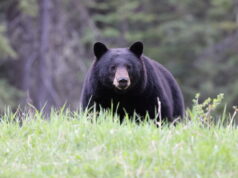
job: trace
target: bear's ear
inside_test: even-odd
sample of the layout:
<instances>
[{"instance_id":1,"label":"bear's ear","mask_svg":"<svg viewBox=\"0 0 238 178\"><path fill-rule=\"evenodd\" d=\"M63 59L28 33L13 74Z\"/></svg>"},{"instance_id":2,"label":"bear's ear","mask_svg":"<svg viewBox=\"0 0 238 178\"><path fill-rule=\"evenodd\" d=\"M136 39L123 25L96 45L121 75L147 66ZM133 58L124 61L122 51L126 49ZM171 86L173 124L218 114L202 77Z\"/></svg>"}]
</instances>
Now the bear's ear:
<instances>
[{"instance_id":1,"label":"bear's ear","mask_svg":"<svg viewBox=\"0 0 238 178\"><path fill-rule=\"evenodd\" d=\"M96 42L94 45L94 53L97 59L98 59L109 50L108 49L106 46L105 44L104 46L104 44L100 42Z\"/></svg>"},{"instance_id":2,"label":"bear's ear","mask_svg":"<svg viewBox=\"0 0 238 178\"><path fill-rule=\"evenodd\" d=\"M132 45L130 46L129 50L134 53L137 57L141 57L141 56L143 52L143 43L138 41L139 42L136 42Z\"/></svg>"}]
</instances>

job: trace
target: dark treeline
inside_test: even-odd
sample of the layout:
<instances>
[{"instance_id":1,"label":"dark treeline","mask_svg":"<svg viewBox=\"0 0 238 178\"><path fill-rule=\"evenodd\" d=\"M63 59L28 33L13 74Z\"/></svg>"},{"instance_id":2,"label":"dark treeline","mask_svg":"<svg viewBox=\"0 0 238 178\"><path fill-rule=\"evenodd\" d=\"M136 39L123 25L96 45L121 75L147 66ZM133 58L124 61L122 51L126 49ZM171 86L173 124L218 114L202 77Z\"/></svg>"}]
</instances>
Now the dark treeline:
<instances>
[{"instance_id":1,"label":"dark treeline","mask_svg":"<svg viewBox=\"0 0 238 178\"><path fill-rule=\"evenodd\" d=\"M201 93L202 98L212 97L223 92L229 107L238 104L238 52L238 0L182 0L178 1L172 0L90 0L0 0L0 112L7 104L13 107L30 102L38 108L42 108L47 101L45 108L48 112L51 106L58 107L65 103L72 108L78 107L82 81L89 65L93 59L92 46L95 41L101 41L112 47L126 47L136 41L144 41L146 55L157 60L168 68L175 76L182 88L187 106L189 106L196 93Z\"/></svg>"}]
</instances>

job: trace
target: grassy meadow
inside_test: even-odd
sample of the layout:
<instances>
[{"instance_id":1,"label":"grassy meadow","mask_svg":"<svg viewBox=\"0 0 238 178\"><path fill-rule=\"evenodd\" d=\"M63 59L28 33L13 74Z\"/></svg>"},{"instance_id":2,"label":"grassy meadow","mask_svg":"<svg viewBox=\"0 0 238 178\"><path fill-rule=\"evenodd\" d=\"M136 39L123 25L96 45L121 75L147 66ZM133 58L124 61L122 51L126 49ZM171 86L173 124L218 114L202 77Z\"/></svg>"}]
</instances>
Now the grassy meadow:
<instances>
[{"instance_id":1,"label":"grassy meadow","mask_svg":"<svg viewBox=\"0 0 238 178\"><path fill-rule=\"evenodd\" d=\"M219 116L215 111L220 102L221 98L219 97L214 99L209 99L199 105L198 98L194 100L194 104L193 108L187 110L187 114L186 118L175 126L164 123L162 126L157 126L152 122L144 122L140 124L127 120L121 124L117 121L119 119L108 111L98 113L94 113L71 112L66 109L52 111L48 119L45 119L41 112L31 110L26 113L14 113L7 111L1 116L0 129L0 177L100 177L104 178L121 177L206 177L238 177L238 133L237 126L233 124L237 117L237 107L234 113L228 114L225 109Z\"/></svg>"}]
</instances>

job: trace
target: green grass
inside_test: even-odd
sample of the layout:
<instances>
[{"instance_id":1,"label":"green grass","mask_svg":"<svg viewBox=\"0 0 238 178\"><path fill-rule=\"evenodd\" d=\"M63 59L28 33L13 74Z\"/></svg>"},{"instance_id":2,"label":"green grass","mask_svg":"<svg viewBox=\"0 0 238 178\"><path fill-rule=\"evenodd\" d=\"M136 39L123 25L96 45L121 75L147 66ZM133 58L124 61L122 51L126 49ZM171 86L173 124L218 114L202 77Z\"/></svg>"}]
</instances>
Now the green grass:
<instances>
[{"instance_id":1,"label":"green grass","mask_svg":"<svg viewBox=\"0 0 238 178\"><path fill-rule=\"evenodd\" d=\"M205 114L212 118L209 110L200 113L197 105L192 111L188 111L190 119L178 124L174 126L164 124L162 127L156 127L153 123L147 122L138 125L132 122L126 120L121 126L109 112L103 112L98 115L92 114L87 115L82 113L65 111L51 111L50 120L44 120L39 112L33 114L29 113L25 116L21 116L24 120L21 127L16 120L20 117L11 113L6 113L2 118L0 125L0 177L97 177L109 178L116 177L205 177L238 177L238 131L236 126L230 124L218 123L197 119ZM91 118L98 118L96 121Z\"/></svg>"}]
</instances>

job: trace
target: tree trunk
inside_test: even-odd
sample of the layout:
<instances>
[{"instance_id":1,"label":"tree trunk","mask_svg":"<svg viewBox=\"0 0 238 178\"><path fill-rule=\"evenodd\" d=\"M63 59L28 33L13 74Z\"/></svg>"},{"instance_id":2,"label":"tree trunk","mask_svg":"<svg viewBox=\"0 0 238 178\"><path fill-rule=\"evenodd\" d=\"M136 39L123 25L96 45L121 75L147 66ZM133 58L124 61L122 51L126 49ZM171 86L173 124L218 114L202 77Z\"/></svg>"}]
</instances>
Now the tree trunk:
<instances>
[{"instance_id":1,"label":"tree trunk","mask_svg":"<svg viewBox=\"0 0 238 178\"><path fill-rule=\"evenodd\" d=\"M58 96L52 84L52 77L50 71L49 73L50 68L51 67L47 65L47 61L50 60L49 51L49 45L50 41L49 37L50 33L51 17L50 12L50 8L52 1L50 0L41 0L40 2L39 0L40 6L40 26L39 24L40 32L40 42L39 46L38 71L39 78L38 83L38 88L37 107L38 108L40 109L44 107L45 112L49 112L51 106L56 106L59 102Z\"/></svg>"}]
</instances>

